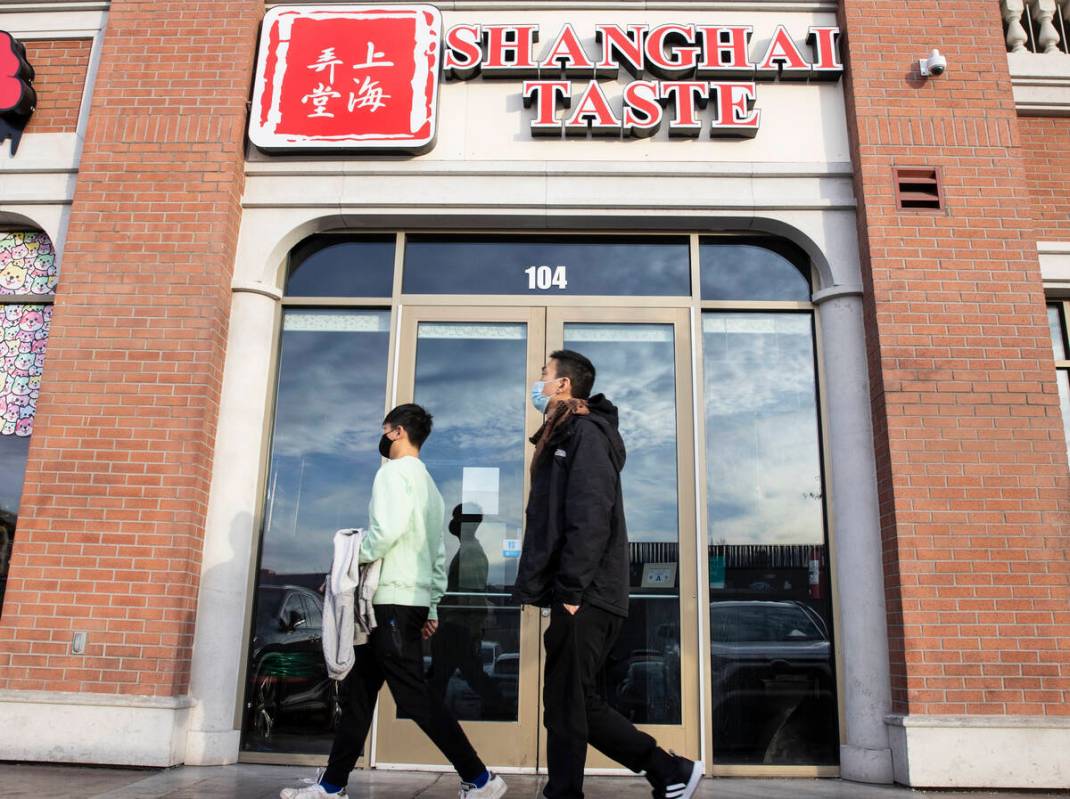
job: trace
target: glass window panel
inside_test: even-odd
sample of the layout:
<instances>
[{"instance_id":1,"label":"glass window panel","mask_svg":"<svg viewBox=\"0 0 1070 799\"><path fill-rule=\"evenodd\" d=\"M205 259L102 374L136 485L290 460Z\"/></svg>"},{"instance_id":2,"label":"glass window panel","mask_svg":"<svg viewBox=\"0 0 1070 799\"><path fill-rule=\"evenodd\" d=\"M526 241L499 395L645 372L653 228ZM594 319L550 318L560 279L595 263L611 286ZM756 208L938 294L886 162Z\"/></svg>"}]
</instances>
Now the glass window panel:
<instances>
[{"instance_id":1,"label":"glass window panel","mask_svg":"<svg viewBox=\"0 0 1070 799\"><path fill-rule=\"evenodd\" d=\"M46 354L46 348L52 313L52 305L32 305L17 303L2 305L2 337L0 341L0 435L31 436Z\"/></svg>"},{"instance_id":2,"label":"glass window panel","mask_svg":"<svg viewBox=\"0 0 1070 799\"><path fill-rule=\"evenodd\" d=\"M758 242L734 238L726 241L703 240L700 245L701 296L703 300L772 301L809 301L811 296L809 280L809 262L804 253L786 242L770 240Z\"/></svg>"},{"instance_id":3,"label":"glass window panel","mask_svg":"<svg viewBox=\"0 0 1070 799\"><path fill-rule=\"evenodd\" d=\"M1057 377L1061 408L1064 425L1068 454L1070 458L1070 371L1061 369L1057 371Z\"/></svg>"},{"instance_id":4,"label":"glass window panel","mask_svg":"<svg viewBox=\"0 0 1070 799\"><path fill-rule=\"evenodd\" d=\"M288 297L388 297L392 296L395 243L395 236L348 238L327 235L312 237L294 249L290 257L290 265L285 292Z\"/></svg>"},{"instance_id":5,"label":"glass window panel","mask_svg":"<svg viewBox=\"0 0 1070 799\"><path fill-rule=\"evenodd\" d=\"M23 484L29 440L32 433L44 364L52 311L51 305L13 303L0 306L0 421L0 541L0 610L3 602L13 545L18 511ZM10 293L30 293L24 285ZM8 234L6 239L17 234Z\"/></svg>"},{"instance_id":6,"label":"glass window panel","mask_svg":"<svg viewBox=\"0 0 1070 799\"><path fill-rule=\"evenodd\" d=\"M1067 360L1067 349L1065 332L1060 305L1058 304L1052 304L1047 306L1049 328L1051 336L1055 360Z\"/></svg>"},{"instance_id":7,"label":"glass window panel","mask_svg":"<svg viewBox=\"0 0 1070 799\"><path fill-rule=\"evenodd\" d=\"M601 686L610 704L635 723L680 724L681 718L680 658L679 539L676 406L675 340L672 324L566 324L564 334L564 347L584 353L596 366L595 393L604 393L619 409L621 434L627 448L627 465L621 476L630 549L630 614L601 674Z\"/></svg>"},{"instance_id":8,"label":"glass window panel","mask_svg":"<svg viewBox=\"0 0 1070 799\"><path fill-rule=\"evenodd\" d=\"M686 237L598 237L410 236L406 243L403 291L409 294L486 294L556 296L579 295L634 295L685 296L690 294L689 246Z\"/></svg>"},{"instance_id":9,"label":"glass window panel","mask_svg":"<svg viewBox=\"0 0 1070 799\"><path fill-rule=\"evenodd\" d=\"M703 314L704 382L707 459L711 643L715 761L720 764L836 764L838 735L831 626L812 324L810 313L759 314L707 312Z\"/></svg>"},{"instance_id":10,"label":"glass window panel","mask_svg":"<svg viewBox=\"0 0 1070 799\"><path fill-rule=\"evenodd\" d=\"M25 231L0 233L0 295L49 295L54 294L58 279L58 270L53 246L48 236L40 232Z\"/></svg>"},{"instance_id":11,"label":"glass window panel","mask_svg":"<svg viewBox=\"0 0 1070 799\"><path fill-rule=\"evenodd\" d=\"M508 599L516 576L523 517L527 359L527 325L511 323L429 323L418 324L414 400L434 414L434 430L420 453L443 495L449 516L446 535L447 593L439 608L439 630L424 646L430 686L460 720L472 721L516 721L518 714L521 608Z\"/></svg>"},{"instance_id":12,"label":"glass window panel","mask_svg":"<svg viewBox=\"0 0 1070 799\"><path fill-rule=\"evenodd\" d=\"M389 311L289 310L284 313L278 373L277 397L259 575L257 586L243 747L248 750L322 754L329 752L337 710L335 684L327 677L322 655L322 582L331 565L333 533L339 528L366 526L372 481L381 461L377 449L384 412L389 332Z\"/></svg>"},{"instance_id":13,"label":"glass window panel","mask_svg":"<svg viewBox=\"0 0 1070 799\"><path fill-rule=\"evenodd\" d=\"M4 464L0 472L0 612L2 612L3 601L14 542L18 512L23 486L29 443L29 438L12 435L0 435L0 463Z\"/></svg>"}]
</instances>

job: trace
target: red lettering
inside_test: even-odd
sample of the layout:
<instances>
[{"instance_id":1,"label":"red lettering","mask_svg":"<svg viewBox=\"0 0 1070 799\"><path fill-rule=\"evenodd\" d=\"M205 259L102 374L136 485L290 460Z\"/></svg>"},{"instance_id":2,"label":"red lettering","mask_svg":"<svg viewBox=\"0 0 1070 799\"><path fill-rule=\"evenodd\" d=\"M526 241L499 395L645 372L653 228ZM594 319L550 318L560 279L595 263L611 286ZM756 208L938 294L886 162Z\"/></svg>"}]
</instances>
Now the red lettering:
<instances>
[{"instance_id":1,"label":"red lettering","mask_svg":"<svg viewBox=\"0 0 1070 799\"><path fill-rule=\"evenodd\" d=\"M660 129L664 115L664 110L659 100L658 82L654 81L640 81L631 82L625 86L623 96L624 104L622 125L625 133L638 138L650 137Z\"/></svg>"},{"instance_id":2,"label":"red lettering","mask_svg":"<svg viewBox=\"0 0 1070 799\"><path fill-rule=\"evenodd\" d=\"M674 103L675 113L669 124L669 136L681 136L696 137L701 133L702 125L698 117L698 109L706 106L709 90L709 84L705 82L693 82L677 81L677 82L659 82L659 97L666 100L672 99Z\"/></svg>"},{"instance_id":3,"label":"red lettering","mask_svg":"<svg viewBox=\"0 0 1070 799\"><path fill-rule=\"evenodd\" d=\"M483 74L488 77L505 75L516 76L538 75L538 67L533 58L533 45L538 39L538 26L534 25L511 26L507 25L488 25L483 28L486 38L485 54L482 66Z\"/></svg>"},{"instance_id":4,"label":"red lettering","mask_svg":"<svg viewBox=\"0 0 1070 799\"><path fill-rule=\"evenodd\" d=\"M807 40L813 52L812 79L817 80L836 80L843 74L843 65L838 58L837 43L840 33L839 29L835 27L810 27Z\"/></svg>"},{"instance_id":5,"label":"red lettering","mask_svg":"<svg viewBox=\"0 0 1070 799\"><path fill-rule=\"evenodd\" d=\"M663 78L672 79L684 78L692 75L696 66L701 48L694 44L696 40L694 25L666 24L655 27L646 38L645 51L648 68L651 72ZM671 48L667 54L666 47ZM685 46L678 46L682 42Z\"/></svg>"},{"instance_id":6,"label":"red lettering","mask_svg":"<svg viewBox=\"0 0 1070 799\"><path fill-rule=\"evenodd\" d=\"M536 81L525 81L521 90L525 107L536 106L536 116L530 126L532 135L543 136L560 136L563 123L555 118L559 99L562 106L569 107L571 100L571 81L546 81L538 80Z\"/></svg>"},{"instance_id":7,"label":"red lettering","mask_svg":"<svg viewBox=\"0 0 1070 799\"><path fill-rule=\"evenodd\" d=\"M749 45L753 31L752 26L697 26L697 32L703 44L701 60L697 67L696 73L698 77L714 78L753 79L755 68L749 57Z\"/></svg>"},{"instance_id":8,"label":"red lettering","mask_svg":"<svg viewBox=\"0 0 1070 799\"><path fill-rule=\"evenodd\" d=\"M619 69L622 65L635 78L639 77L644 69L644 58L643 51L645 35L649 28L645 25L629 25L626 32L618 24L596 25L596 40L602 47L601 58L596 67L599 76L616 78L619 73Z\"/></svg>"},{"instance_id":9,"label":"red lettering","mask_svg":"<svg viewBox=\"0 0 1070 799\"><path fill-rule=\"evenodd\" d=\"M448 79L466 80L476 75L479 71L483 55L480 43L481 39L481 25L455 25L448 30L445 37L445 50L443 66L444 76Z\"/></svg>"},{"instance_id":10,"label":"red lettering","mask_svg":"<svg viewBox=\"0 0 1070 799\"><path fill-rule=\"evenodd\" d=\"M715 82L710 84L715 100L716 117L712 125L711 135L715 137L739 137L750 138L756 135L760 126L761 111L754 109L756 98L756 85L752 82L739 83Z\"/></svg>"},{"instance_id":11,"label":"red lettering","mask_svg":"<svg viewBox=\"0 0 1070 799\"><path fill-rule=\"evenodd\" d=\"M774 80L779 76L785 80L807 80L810 74L810 66L783 25L778 25L764 56L757 65L756 78Z\"/></svg>"},{"instance_id":12,"label":"red lettering","mask_svg":"<svg viewBox=\"0 0 1070 799\"><path fill-rule=\"evenodd\" d=\"M581 95L572 114L565 124L565 135L585 135L589 129L593 134L619 136L622 128L621 120L615 115L598 81L591 80Z\"/></svg>"},{"instance_id":13,"label":"red lettering","mask_svg":"<svg viewBox=\"0 0 1070 799\"><path fill-rule=\"evenodd\" d=\"M591 60L582 46L575 30L571 24L566 23L561 30L541 62L540 66L544 70L560 69L565 75L586 76L593 76L595 71L594 64Z\"/></svg>"}]
</instances>

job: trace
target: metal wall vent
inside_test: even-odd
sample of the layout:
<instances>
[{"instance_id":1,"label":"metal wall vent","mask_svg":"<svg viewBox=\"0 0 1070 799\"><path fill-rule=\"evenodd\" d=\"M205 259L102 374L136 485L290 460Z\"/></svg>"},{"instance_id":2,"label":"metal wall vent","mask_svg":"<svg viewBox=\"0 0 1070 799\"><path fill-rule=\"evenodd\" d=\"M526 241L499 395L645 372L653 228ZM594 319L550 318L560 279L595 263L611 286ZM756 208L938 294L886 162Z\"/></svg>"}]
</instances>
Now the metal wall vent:
<instances>
[{"instance_id":1,"label":"metal wall vent","mask_svg":"<svg viewBox=\"0 0 1070 799\"><path fill-rule=\"evenodd\" d=\"M922 167L897 167L895 171L896 195L898 208L906 210L941 210L944 204L939 172L936 168Z\"/></svg>"}]
</instances>

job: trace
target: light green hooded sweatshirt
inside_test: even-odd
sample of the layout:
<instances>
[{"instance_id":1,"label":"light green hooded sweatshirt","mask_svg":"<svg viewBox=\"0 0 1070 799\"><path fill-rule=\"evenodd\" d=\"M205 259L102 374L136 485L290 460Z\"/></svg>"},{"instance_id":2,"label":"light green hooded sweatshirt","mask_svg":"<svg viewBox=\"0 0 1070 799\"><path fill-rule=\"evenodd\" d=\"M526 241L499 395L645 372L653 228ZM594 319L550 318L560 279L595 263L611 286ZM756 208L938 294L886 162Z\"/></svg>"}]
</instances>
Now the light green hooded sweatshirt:
<instances>
[{"instance_id":1,"label":"light green hooded sweatshirt","mask_svg":"<svg viewBox=\"0 0 1070 799\"><path fill-rule=\"evenodd\" d=\"M382 560L378 587L373 597L373 604L389 604L429 608L429 619L437 619L437 607L447 588L444 540L445 506L442 498L424 463L416 457L406 456L386 462L380 467L374 480L369 511L369 529L360 547L359 564Z\"/></svg>"}]
</instances>

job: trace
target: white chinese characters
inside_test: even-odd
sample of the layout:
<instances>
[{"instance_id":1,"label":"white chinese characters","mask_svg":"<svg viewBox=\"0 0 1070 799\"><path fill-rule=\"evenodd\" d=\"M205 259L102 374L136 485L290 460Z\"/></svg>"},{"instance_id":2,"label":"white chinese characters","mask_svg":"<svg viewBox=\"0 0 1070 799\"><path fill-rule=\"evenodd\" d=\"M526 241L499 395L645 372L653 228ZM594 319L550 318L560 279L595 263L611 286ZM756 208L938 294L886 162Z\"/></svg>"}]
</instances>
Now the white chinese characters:
<instances>
[{"instance_id":1,"label":"white chinese characters","mask_svg":"<svg viewBox=\"0 0 1070 799\"><path fill-rule=\"evenodd\" d=\"M307 115L310 118L332 118L335 116L327 110L327 104L333 98L341 97L341 94L333 89L332 85L325 85L321 81L313 91L302 97L302 103L311 103L314 108L313 112Z\"/></svg>"},{"instance_id":2,"label":"white chinese characters","mask_svg":"<svg viewBox=\"0 0 1070 799\"><path fill-rule=\"evenodd\" d=\"M368 108L372 113L385 106L385 100L390 99L390 95L386 95L378 80L374 81L365 76L357 92L349 91L348 109L351 113L355 108Z\"/></svg>"},{"instance_id":3,"label":"white chinese characters","mask_svg":"<svg viewBox=\"0 0 1070 799\"><path fill-rule=\"evenodd\" d=\"M336 56L335 47L327 47L321 51L315 62L308 64L307 68L327 77L326 84L322 79L312 91L302 97L301 102L312 106L313 110L308 114L308 118L334 118L334 113L327 109L331 101L343 97L334 87L337 67L345 63ZM353 79L358 89L348 91L346 110L350 113L358 109L365 109L373 113L384 107L391 96L385 92L380 82L366 75L359 75ZM355 71L394 67L394 62L386 59L385 52L377 50L375 43L370 41L367 45L367 54L364 61L350 65Z\"/></svg>"}]
</instances>

